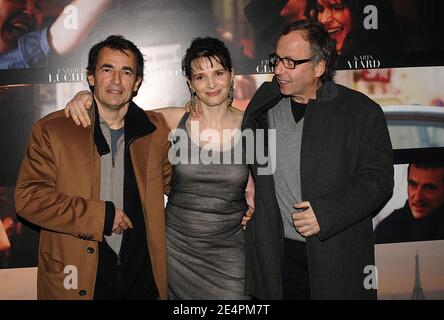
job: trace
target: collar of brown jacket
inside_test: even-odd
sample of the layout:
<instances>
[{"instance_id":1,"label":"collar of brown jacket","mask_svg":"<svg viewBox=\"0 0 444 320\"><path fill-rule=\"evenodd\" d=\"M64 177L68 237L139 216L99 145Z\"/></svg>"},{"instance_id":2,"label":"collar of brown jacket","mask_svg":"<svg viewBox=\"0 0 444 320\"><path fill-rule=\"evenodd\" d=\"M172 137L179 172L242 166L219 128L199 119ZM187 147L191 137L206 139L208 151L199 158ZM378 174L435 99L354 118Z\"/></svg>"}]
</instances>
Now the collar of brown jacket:
<instances>
[{"instance_id":1,"label":"collar of brown jacket","mask_svg":"<svg viewBox=\"0 0 444 320\"><path fill-rule=\"evenodd\" d=\"M125 116L125 121L124 132L126 145L126 149L132 141L138 137L149 134L155 131L156 127L150 120L144 111L132 101L129 104L128 110ZM100 122L99 120L97 103L94 98L92 108L90 108L90 116L94 124L93 128L94 140L97 150L101 156L110 152L110 148L108 145L100 127Z\"/></svg>"}]
</instances>

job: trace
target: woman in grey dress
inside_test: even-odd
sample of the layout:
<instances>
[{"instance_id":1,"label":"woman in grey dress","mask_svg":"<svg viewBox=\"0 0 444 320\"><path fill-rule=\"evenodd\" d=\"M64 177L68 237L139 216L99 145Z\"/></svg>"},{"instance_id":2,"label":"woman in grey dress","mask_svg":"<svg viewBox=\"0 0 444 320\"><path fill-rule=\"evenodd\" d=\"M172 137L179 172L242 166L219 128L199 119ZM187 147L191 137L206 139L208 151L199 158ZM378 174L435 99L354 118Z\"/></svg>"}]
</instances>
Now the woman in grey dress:
<instances>
[{"instance_id":1,"label":"woman in grey dress","mask_svg":"<svg viewBox=\"0 0 444 320\"><path fill-rule=\"evenodd\" d=\"M245 225L252 211L247 204L246 195L250 194L249 203L253 204L252 182L247 165L233 161L226 163L227 158L233 159L239 149L233 136L223 134L223 130L239 131L243 117L243 111L232 107L234 74L229 52L222 41L212 38L198 38L193 41L181 63L191 94L192 105L198 105L202 115L197 119L192 118L183 107L155 109L163 114L169 127L176 130L172 137L174 142L170 159L173 164L173 173L172 186L166 209L169 299L250 299L245 293L245 267L244 238L241 222ZM86 110L91 104L92 100L88 91L77 94L65 109L66 113L70 113L77 124L89 125ZM220 138L215 141L205 141L208 131ZM206 155L213 159L221 159L209 164L198 155ZM198 156L192 158L193 146ZM250 192L246 193L247 180ZM190 161L179 161L183 158Z\"/></svg>"},{"instance_id":2,"label":"woman in grey dress","mask_svg":"<svg viewBox=\"0 0 444 320\"><path fill-rule=\"evenodd\" d=\"M244 237L240 222L243 216L248 209L244 194L249 174L247 166L240 164L207 164L188 161L188 163L178 163L173 166L173 176L172 187L166 208L169 293L170 299L246 299L244 284L245 272ZM178 154L191 149L192 141L189 137L177 152ZM180 122L178 129L182 129L186 132L186 122L190 119L187 112ZM229 155L234 154L233 148L226 151ZM220 158L224 157L221 152Z\"/></svg>"},{"instance_id":3,"label":"woman in grey dress","mask_svg":"<svg viewBox=\"0 0 444 320\"><path fill-rule=\"evenodd\" d=\"M212 130L216 137L223 137L222 131L229 129L235 130L240 128L243 112L231 106L233 74L230 56L226 47L221 41L211 38L198 38L193 41L182 61L182 68L187 78L193 103L199 102L203 115L197 120L192 120L188 113L182 115L173 138L173 165L173 174L172 187L166 208L169 293L171 299L247 299L244 286L245 270L244 237L240 222L248 207L245 197L245 192L249 175L248 167L241 163L234 163L234 153L239 150L233 135L224 140L220 138L215 141L205 141L203 132ZM213 163L200 156L192 157L193 146L198 154L210 156Z\"/></svg>"}]
</instances>

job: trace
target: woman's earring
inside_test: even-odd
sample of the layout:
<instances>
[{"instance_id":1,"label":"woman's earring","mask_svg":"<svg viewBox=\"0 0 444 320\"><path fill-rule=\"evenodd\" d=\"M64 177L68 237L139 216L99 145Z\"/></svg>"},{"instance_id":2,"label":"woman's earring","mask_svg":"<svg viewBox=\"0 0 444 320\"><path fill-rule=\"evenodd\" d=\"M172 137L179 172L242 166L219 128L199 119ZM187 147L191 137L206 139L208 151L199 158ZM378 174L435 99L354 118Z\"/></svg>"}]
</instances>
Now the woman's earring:
<instances>
[{"instance_id":1,"label":"woman's earring","mask_svg":"<svg viewBox=\"0 0 444 320\"><path fill-rule=\"evenodd\" d=\"M234 81L232 81L230 87L227 98L228 104L228 106L231 106L234 98Z\"/></svg>"},{"instance_id":2,"label":"woman's earring","mask_svg":"<svg viewBox=\"0 0 444 320\"><path fill-rule=\"evenodd\" d=\"M195 92L191 91L190 107L192 112L195 112L196 100L196 96Z\"/></svg>"}]
</instances>

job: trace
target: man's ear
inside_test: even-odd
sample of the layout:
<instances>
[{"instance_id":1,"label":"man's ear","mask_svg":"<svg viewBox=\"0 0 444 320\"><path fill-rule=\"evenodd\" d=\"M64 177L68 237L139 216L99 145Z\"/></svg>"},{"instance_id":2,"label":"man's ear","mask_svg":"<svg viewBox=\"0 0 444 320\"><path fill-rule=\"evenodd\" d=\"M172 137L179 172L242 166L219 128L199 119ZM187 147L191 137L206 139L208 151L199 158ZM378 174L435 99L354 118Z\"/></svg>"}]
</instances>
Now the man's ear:
<instances>
[{"instance_id":1,"label":"man's ear","mask_svg":"<svg viewBox=\"0 0 444 320\"><path fill-rule=\"evenodd\" d=\"M140 78L139 76L135 83L133 88L133 92L137 92L141 84L142 80L141 76Z\"/></svg>"},{"instance_id":2,"label":"man's ear","mask_svg":"<svg viewBox=\"0 0 444 320\"><path fill-rule=\"evenodd\" d=\"M87 80L90 87L93 87L95 82L94 79L94 74L91 73L87 75Z\"/></svg>"},{"instance_id":3,"label":"man's ear","mask_svg":"<svg viewBox=\"0 0 444 320\"><path fill-rule=\"evenodd\" d=\"M315 68L315 77L318 78L319 78L325 73L326 69L326 64L325 60L321 60L314 68Z\"/></svg>"}]
</instances>

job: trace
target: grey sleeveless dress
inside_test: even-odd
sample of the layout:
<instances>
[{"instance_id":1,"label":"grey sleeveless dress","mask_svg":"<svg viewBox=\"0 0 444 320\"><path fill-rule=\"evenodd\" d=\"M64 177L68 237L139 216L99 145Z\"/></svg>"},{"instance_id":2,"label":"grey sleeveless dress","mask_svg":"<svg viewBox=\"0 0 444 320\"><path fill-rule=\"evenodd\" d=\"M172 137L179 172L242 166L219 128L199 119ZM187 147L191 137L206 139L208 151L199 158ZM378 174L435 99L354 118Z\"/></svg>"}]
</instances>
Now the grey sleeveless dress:
<instances>
[{"instance_id":1,"label":"grey sleeveless dress","mask_svg":"<svg viewBox=\"0 0 444 320\"><path fill-rule=\"evenodd\" d=\"M247 209L245 198L245 190L248 178L248 166L241 164L185 164L181 163L173 165L173 176L172 187L166 208L167 239L169 299L250 299L245 294L245 266L244 235L241 226L241 220ZM186 113L179 123L178 129L186 130L185 123L190 113ZM193 143L186 132L188 147ZM176 156L184 151L176 149ZM233 152L232 148L226 152Z\"/></svg>"}]
</instances>

